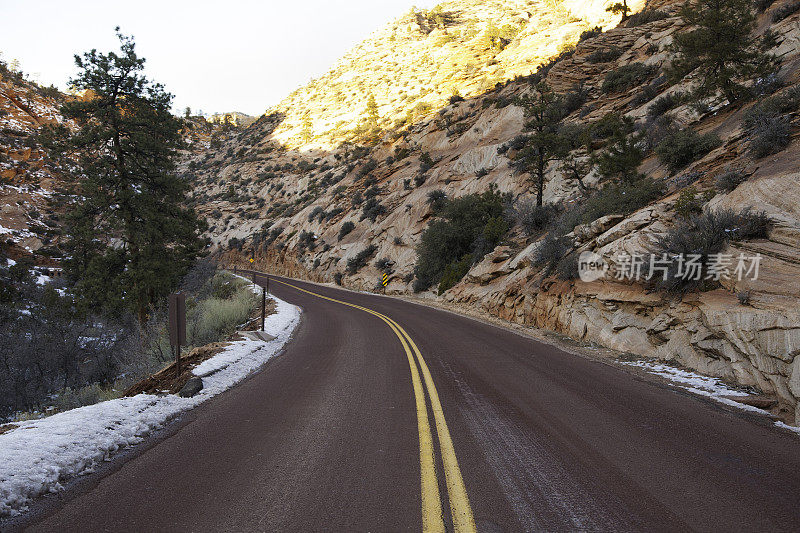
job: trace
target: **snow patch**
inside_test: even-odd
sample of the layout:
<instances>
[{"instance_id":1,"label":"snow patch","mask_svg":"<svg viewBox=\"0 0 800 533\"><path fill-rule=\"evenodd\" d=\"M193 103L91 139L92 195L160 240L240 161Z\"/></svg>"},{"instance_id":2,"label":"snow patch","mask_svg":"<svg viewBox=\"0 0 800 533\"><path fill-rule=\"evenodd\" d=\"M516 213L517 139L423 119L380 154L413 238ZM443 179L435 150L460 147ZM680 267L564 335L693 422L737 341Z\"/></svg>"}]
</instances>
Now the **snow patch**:
<instances>
[{"instance_id":1,"label":"snow patch","mask_svg":"<svg viewBox=\"0 0 800 533\"><path fill-rule=\"evenodd\" d=\"M300 319L299 308L273 297L276 303L276 313L267 318L266 329L275 339L268 342L246 340L234 342L223 351L197 367L214 371L203 378L203 390L192 398L182 398L176 395L157 396L144 394L107 401L57 414L43 419L18 423L18 427L0 435L0 516L13 516L24 512L33 499L45 493L61 491L63 482L77 475L90 473L101 463L108 460L119 450L139 443L147 436L181 413L192 408L231 387L248 376L279 352L289 339Z\"/></svg>"}]
</instances>

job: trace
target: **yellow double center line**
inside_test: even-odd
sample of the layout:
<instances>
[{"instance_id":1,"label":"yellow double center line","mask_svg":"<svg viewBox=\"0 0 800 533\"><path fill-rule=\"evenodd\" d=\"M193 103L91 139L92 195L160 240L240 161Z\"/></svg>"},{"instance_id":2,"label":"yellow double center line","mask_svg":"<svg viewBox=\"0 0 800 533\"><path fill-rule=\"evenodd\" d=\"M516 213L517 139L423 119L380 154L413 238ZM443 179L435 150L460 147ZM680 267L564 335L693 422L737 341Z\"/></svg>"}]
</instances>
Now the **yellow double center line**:
<instances>
[{"instance_id":1,"label":"yellow double center line","mask_svg":"<svg viewBox=\"0 0 800 533\"><path fill-rule=\"evenodd\" d=\"M455 532L475 532L476 528L469 500L436 388L427 365L418 348L408 333L392 319L387 316L368 308L318 294L279 280L272 280L314 296L364 311L378 317L389 326L399 339L408 359L415 398L420 448L421 486L423 531L444 532L445 528L442 512L441 500L435 466L434 441L429 422L425 399L425 389L427 390L435 422L454 528ZM414 357L419 365L425 385L424 389Z\"/></svg>"}]
</instances>

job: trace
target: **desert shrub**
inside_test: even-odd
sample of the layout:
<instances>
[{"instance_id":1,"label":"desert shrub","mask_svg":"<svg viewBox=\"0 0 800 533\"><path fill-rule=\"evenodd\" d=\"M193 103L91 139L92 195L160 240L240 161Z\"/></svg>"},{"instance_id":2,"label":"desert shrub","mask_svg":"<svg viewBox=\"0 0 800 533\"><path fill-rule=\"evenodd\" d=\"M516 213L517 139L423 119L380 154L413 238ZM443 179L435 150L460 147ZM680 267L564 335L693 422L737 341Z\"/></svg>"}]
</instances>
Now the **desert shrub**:
<instances>
[{"instance_id":1,"label":"desert shrub","mask_svg":"<svg viewBox=\"0 0 800 533\"><path fill-rule=\"evenodd\" d=\"M213 297L200 301L195 308L187 317L187 341L194 346L200 346L223 339L234 332L238 327L247 321L255 302L254 296L250 288L244 283L238 283L236 292L227 298L219 298Z\"/></svg>"},{"instance_id":2,"label":"desert shrub","mask_svg":"<svg viewBox=\"0 0 800 533\"><path fill-rule=\"evenodd\" d=\"M678 275L679 262L673 260L668 267L666 278L658 277L654 280L656 287L669 293L679 294L698 289L710 288L716 284L705 281L708 259L711 254L720 253L728 242L766 237L771 225L770 219L762 212L754 213L748 210L737 212L726 209L716 211L706 211L698 216L692 217L680 223L657 240L654 251L658 257L673 257L699 255L701 259L702 273L699 280L687 279Z\"/></svg>"},{"instance_id":3,"label":"desert shrub","mask_svg":"<svg viewBox=\"0 0 800 533\"><path fill-rule=\"evenodd\" d=\"M420 169L422 173L426 172L436 164L428 152L422 152L420 156Z\"/></svg>"},{"instance_id":4,"label":"desert shrub","mask_svg":"<svg viewBox=\"0 0 800 533\"><path fill-rule=\"evenodd\" d=\"M690 128L672 131L656 146L655 150L661 162L665 164L673 171L677 171L698 159L720 145L720 138L712 133L700 134Z\"/></svg>"},{"instance_id":5,"label":"desert shrub","mask_svg":"<svg viewBox=\"0 0 800 533\"><path fill-rule=\"evenodd\" d=\"M467 254L461 259L450 263L445 267L440 281L438 287L437 293L440 295L454 286L467 274L472 265L472 255Z\"/></svg>"},{"instance_id":6,"label":"desert shrub","mask_svg":"<svg viewBox=\"0 0 800 533\"><path fill-rule=\"evenodd\" d=\"M776 23L785 19L797 12L800 8L800 2L792 2L774 10L772 18L773 23Z\"/></svg>"},{"instance_id":7,"label":"desert shrub","mask_svg":"<svg viewBox=\"0 0 800 533\"><path fill-rule=\"evenodd\" d=\"M476 177L480 178L485 176L488 175L489 172L490 171L485 168L481 168L476 171Z\"/></svg>"},{"instance_id":8,"label":"desert shrub","mask_svg":"<svg viewBox=\"0 0 800 533\"><path fill-rule=\"evenodd\" d=\"M668 18L668 14L662 11L651 9L646 9L628 17L626 24L627 27L636 27L648 23Z\"/></svg>"},{"instance_id":9,"label":"desert shrub","mask_svg":"<svg viewBox=\"0 0 800 533\"><path fill-rule=\"evenodd\" d=\"M315 237L313 233L302 230L298 236L298 240L297 249L301 253L307 249L314 251L316 246L316 242Z\"/></svg>"},{"instance_id":10,"label":"desert shrub","mask_svg":"<svg viewBox=\"0 0 800 533\"><path fill-rule=\"evenodd\" d=\"M631 63L617 68L609 72L604 79L601 89L604 93L609 93L620 92L643 84L649 78L654 75L657 71L656 67L643 64L644 63Z\"/></svg>"},{"instance_id":11,"label":"desert shrub","mask_svg":"<svg viewBox=\"0 0 800 533\"><path fill-rule=\"evenodd\" d=\"M371 244L348 260L346 269L348 274L355 274L362 268L367 265L369 259L377 250L377 246Z\"/></svg>"},{"instance_id":12,"label":"desert shrub","mask_svg":"<svg viewBox=\"0 0 800 533\"><path fill-rule=\"evenodd\" d=\"M746 306L750 305L751 301L751 295L750 291L744 290L746 291L738 291L737 294L737 298L740 304Z\"/></svg>"},{"instance_id":13,"label":"desert shrub","mask_svg":"<svg viewBox=\"0 0 800 533\"><path fill-rule=\"evenodd\" d=\"M588 90L581 85L577 85L571 90L566 93L562 99L563 113L566 116L581 108L587 100L589 96Z\"/></svg>"},{"instance_id":14,"label":"desert shrub","mask_svg":"<svg viewBox=\"0 0 800 533\"><path fill-rule=\"evenodd\" d=\"M708 191L701 193L693 186L682 190L675 202L674 207L675 212L682 218L687 219L690 217L702 212L702 206L713 197L713 191Z\"/></svg>"},{"instance_id":15,"label":"desert shrub","mask_svg":"<svg viewBox=\"0 0 800 533\"><path fill-rule=\"evenodd\" d=\"M311 222L318 217L319 217L321 220L324 215L324 210L321 206L317 206L309 213L308 218L308 222Z\"/></svg>"},{"instance_id":16,"label":"desert shrub","mask_svg":"<svg viewBox=\"0 0 800 533\"><path fill-rule=\"evenodd\" d=\"M670 93L656 99L648 108L648 116L652 119L660 116L672 109L680 105L685 99L684 93L678 92Z\"/></svg>"},{"instance_id":17,"label":"desert shrub","mask_svg":"<svg viewBox=\"0 0 800 533\"><path fill-rule=\"evenodd\" d=\"M424 232L417 247L417 259L414 271L416 278L414 284L414 291L425 290L441 280L446 267L452 263L462 261L465 255L470 255L472 263L477 262L486 253L495 247L508 228L503 216L506 197L493 189L484 193L468 195L448 201L439 214L440 218L433 221ZM450 269L451 278L457 270Z\"/></svg>"},{"instance_id":18,"label":"desert shrub","mask_svg":"<svg viewBox=\"0 0 800 533\"><path fill-rule=\"evenodd\" d=\"M585 30L581 33L579 37L579 42L582 42L600 35L604 32L600 26L595 27L587 30Z\"/></svg>"},{"instance_id":19,"label":"desert shrub","mask_svg":"<svg viewBox=\"0 0 800 533\"><path fill-rule=\"evenodd\" d=\"M720 191L729 193L736 189L740 184L747 180L747 175L740 170L730 170L722 173L715 178L715 188Z\"/></svg>"},{"instance_id":20,"label":"desert shrub","mask_svg":"<svg viewBox=\"0 0 800 533\"><path fill-rule=\"evenodd\" d=\"M611 62L617 59L622 55L623 51L620 47L611 47L606 49L599 49L590 54L587 58L589 62L594 64Z\"/></svg>"},{"instance_id":21,"label":"desert shrub","mask_svg":"<svg viewBox=\"0 0 800 533\"><path fill-rule=\"evenodd\" d=\"M749 149L755 158L760 158L783 151L789 144L791 139L790 117L786 115L781 116L771 115L760 117L749 129Z\"/></svg>"},{"instance_id":22,"label":"desert shrub","mask_svg":"<svg viewBox=\"0 0 800 533\"><path fill-rule=\"evenodd\" d=\"M449 98L449 104L453 105L454 104L464 101L464 99L461 95L455 94Z\"/></svg>"},{"instance_id":23,"label":"desert shrub","mask_svg":"<svg viewBox=\"0 0 800 533\"><path fill-rule=\"evenodd\" d=\"M580 223L589 223L606 215L615 214L627 215L649 204L662 196L664 189L663 185L650 178L643 177L635 181L619 183L609 183L587 199L581 207Z\"/></svg>"},{"instance_id":24,"label":"desert shrub","mask_svg":"<svg viewBox=\"0 0 800 533\"><path fill-rule=\"evenodd\" d=\"M239 289L238 285L235 279L227 276L217 275L210 279L210 293L213 298L220 300L225 300L233 297Z\"/></svg>"},{"instance_id":25,"label":"desert shrub","mask_svg":"<svg viewBox=\"0 0 800 533\"><path fill-rule=\"evenodd\" d=\"M375 267L379 269L380 270L384 271L390 268L390 266L394 263L388 257L384 257L379 259L375 262Z\"/></svg>"},{"instance_id":26,"label":"desert shrub","mask_svg":"<svg viewBox=\"0 0 800 533\"><path fill-rule=\"evenodd\" d=\"M743 124L748 134L750 149L754 156L758 158L779 152L787 147L791 139L791 125L788 113L796 110L800 105L800 90L793 88L766 99L755 105L745 113Z\"/></svg>"},{"instance_id":27,"label":"desert shrub","mask_svg":"<svg viewBox=\"0 0 800 533\"><path fill-rule=\"evenodd\" d=\"M386 207L381 204L375 197L370 197L363 205L360 221L366 219L375 222L377 218L387 212Z\"/></svg>"},{"instance_id":28,"label":"desert shrub","mask_svg":"<svg viewBox=\"0 0 800 533\"><path fill-rule=\"evenodd\" d=\"M335 272L333 277L336 284L340 286L342 285L343 274L340 272Z\"/></svg>"},{"instance_id":29,"label":"desert shrub","mask_svg":"<svg viewBox=\"0 0 800 533\"><path fill-rule=\"evenodd\" d=\"M544 230L558 214L559 210L557 206L553 204L545 204L541 206L537 206L535 201L528 199L520 199L515 204L513 210L513 217L527 235L530 236Z\"/></svg>"},{"instance_id":30,"label":"desert shrub","mask_svg":"<svg viewBox=\"0 0 800 533\"><path fill-rule=\"evenodd\" d=\"M355 228L355 224L351 221L346 221L341 225L337 240L340 241Z\"/></svg>"},{"instance_id":31,"label":"desert shrub","mask_svg":"<svg viewBox=\"0 0 800 533\"><path fill-rule=\"evenodd\" d=\"M775 1L776 0L754 0L754 4L758 12L763 12L767 10Z\"/></svg>"},{"instance_id":32,"label":"desert shrub","mask_svg":"<svg viewBox=\"0 0 800 533\"><path fill-rule=\"evenodd\" d=\"M441 189L437 189L429 192L427 196L427 202L431 207L434 213L438 213L445 206L447 202L447 196L445 192Z\"/></svg>"},{"instance_id":33,"label":"desert shrub","mask_svg":"<svg viewBox=\"0 0 800 533\"><path fill-rule=\"evenodd\" d=\"M551 231L545 237L533 254L533 264L538 267L543 269L544 275L547 276L554 272L559 263L571 251L572 247L570 240L566 237L560 236Z\"/></svg>"}]
</instances>

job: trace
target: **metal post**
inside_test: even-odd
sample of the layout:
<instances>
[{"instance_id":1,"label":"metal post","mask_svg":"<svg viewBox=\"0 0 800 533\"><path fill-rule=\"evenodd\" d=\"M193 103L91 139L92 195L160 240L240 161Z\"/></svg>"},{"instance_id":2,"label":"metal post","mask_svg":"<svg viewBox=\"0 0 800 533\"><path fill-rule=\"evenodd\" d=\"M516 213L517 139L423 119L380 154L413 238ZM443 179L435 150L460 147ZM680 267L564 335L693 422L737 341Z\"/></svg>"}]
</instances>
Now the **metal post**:
<instances>
[{"instance_id":1,"label":"metal post","mask_svg":"<svg viewBox=\"0 0 800 533\"><path fill-rule=\"evenodd\" d=\"M262 287L262 307L261 312L262 310L261 323L261 331L265 331L265 321L266 299L266 289Z\"/></svg>"},{"instance_id":2,"label":"metal post","mask_svg":"<svg viewBox=\"0 0 800 533\"><path fill-rule=\"evenodd\" d=\"M266 275L266 292L269 293L269 275Z\"/></svg>"}]
</instances>

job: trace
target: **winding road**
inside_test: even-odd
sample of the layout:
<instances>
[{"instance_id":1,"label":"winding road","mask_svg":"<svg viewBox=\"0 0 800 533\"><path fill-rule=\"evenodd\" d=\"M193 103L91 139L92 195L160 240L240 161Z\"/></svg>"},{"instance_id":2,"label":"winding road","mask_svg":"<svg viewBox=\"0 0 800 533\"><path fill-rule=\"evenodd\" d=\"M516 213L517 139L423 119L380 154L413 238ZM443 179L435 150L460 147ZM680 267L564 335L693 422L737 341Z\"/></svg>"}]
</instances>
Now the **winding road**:
<instances>
[{"instance_id":1,"label":"winding road","mask_svg":"<svg viewBox=\"0 0 800 533\"><path fill-rule=\"evenodd\" d=\"M774 428L763 418L736 411L604 363L577 356L500 327L398 299L358 293L271 276L270 291L303 309L302 321L285 351L247 381L186 414L168 433L36 508L25 525L32 531L474 531L796 531L800 526L800 437Z\"/></svg>"}]
</instances>

